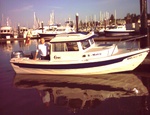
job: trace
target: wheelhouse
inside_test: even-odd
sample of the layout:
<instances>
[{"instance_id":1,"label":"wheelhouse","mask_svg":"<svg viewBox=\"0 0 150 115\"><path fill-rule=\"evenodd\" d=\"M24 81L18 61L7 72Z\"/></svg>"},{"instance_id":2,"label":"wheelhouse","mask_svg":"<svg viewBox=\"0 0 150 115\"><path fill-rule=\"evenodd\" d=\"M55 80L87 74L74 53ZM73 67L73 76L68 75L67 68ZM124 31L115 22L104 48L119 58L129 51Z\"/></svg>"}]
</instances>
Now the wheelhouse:
<instances>
[{"instance_id":1,"label":"wheelhouse","mask_svg":"<svg viewBox=\"0 0 150 115\"><path fill-rule=\"evenodd\" d=\"M21 27L20 29L20 33L23 33L28 31L28 28L24 27Z\"/></svg>"},{"instance_id":2,"label":"wheelhouse","mask_svg":"<svg viewBox=\"0 0 150 115\"><path fill-rule=\"evenodd\" d=\"M85 35L80 34L74 35L76 34L66 34L62 35L58 35L53 39L52 39L50 43L51 43L50 54L50 58L52 61L65 60L77 60L82 59L83 55L84 51L85 53L87 49L88 49L94 45L95 45L95 43L93 39L93 36L89 37L85 37Z\"/></svg>"},{"instance_id":3,"label":"wheelhouse","mask_svg":"<svg viewBox=\"0 0 150 115\"><path fill-rule=\"evenodd\" d=\"M5 33L3 34L9 33L13 33L12 27L1 27L0 29L0 33Z\"/></svg>"}]
</instances>

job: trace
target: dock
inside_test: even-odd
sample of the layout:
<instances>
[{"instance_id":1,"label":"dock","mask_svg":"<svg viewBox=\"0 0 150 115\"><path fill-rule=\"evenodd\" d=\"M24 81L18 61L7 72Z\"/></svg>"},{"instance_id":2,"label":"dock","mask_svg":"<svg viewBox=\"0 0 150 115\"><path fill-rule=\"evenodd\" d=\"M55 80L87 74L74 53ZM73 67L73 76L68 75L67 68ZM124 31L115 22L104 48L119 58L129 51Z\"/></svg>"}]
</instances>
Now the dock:
<instances>
[{"instance_id":1,"label":"dock","mask_svg":"<svg viewBox=\"0 0 150 115\"><path fill-rule=\"evenodd\" d=\"M114 37L116 36L112 37L101 36L97 36L93 39L96 41L116 41L125 40L135 37L133 36L120 36ZM27 39L25 38L12 38L8 39L4 38L0 38L0 43L4 43L8 41L12 41L10 42L17 41L22 41ZM46 41L47 39L47 41L52 39L54 37L44 37ZM34 37L30 38L31 40L35 39L39 39L41 37ZM137 36L139 36L138 34Z\"/></svg>"}]
</instances>

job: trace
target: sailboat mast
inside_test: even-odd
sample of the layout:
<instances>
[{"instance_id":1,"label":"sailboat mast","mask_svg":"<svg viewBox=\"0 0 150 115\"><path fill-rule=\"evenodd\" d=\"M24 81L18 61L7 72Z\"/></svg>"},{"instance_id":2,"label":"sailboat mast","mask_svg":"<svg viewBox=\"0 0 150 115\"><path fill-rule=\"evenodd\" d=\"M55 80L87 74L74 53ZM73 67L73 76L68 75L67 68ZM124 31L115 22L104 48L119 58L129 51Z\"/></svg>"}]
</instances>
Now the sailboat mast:
<instances>
[{"instance_id":1,"label":"sailboat mast","mask_svg":"<svg viewBox=\"0 0 150 115\"><path fill-rule=\"evenodd\" d=\"M4 24L4 17L2 13L1 25L2 27Z\"/></svg>"},{"instance_id":2,"label":"sailboat mast","mask_svg":"<svg viewBox=\"0 0 150 115\"><path fill-rule=\"evenodd\" d=\"M115 11L115 26L116 24L116 9Z\"/></svg>"}]
</instances>

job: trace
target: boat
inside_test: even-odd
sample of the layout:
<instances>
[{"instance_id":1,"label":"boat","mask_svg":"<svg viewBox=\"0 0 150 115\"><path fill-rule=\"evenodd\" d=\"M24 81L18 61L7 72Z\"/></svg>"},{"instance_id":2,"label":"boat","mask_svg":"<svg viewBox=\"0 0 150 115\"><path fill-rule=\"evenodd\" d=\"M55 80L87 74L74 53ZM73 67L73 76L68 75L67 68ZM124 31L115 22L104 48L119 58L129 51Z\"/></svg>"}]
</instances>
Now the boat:
<instances>
[{"instance_id":1,"label":"boat","mask_svg":"<svg viewBox=\"0 0 150 115\"><path fill-rule=\"evenodd\" d=\"M31 33L32 37L39 37L39 33L43 33L43 32L50 27L47 26L42 27L44 28L40 27L36 29L31 30Z\"/></svg>"},{"instance_id":2,"label":"boat","mask_svg":"<svg viewBox=\"0 0 150 115\"><path fill-rule=\"evenodd\" d=\"M9 38L14 36L14 31L12 27L10 25L10 21L8 17L5 25L4 23L0 28L0 37L3 38L9 39ZM2 18L2 20L3 20L3 19Z\"/></svg>"},{"instance_id":3,"label":"boat","mask_svg":"<svg viewBox=\"0 0 150 115\"><path fill-rule=\"evenodd\" d=\"M49 28L47 28L42 32L38 33L40 37L50 37L48 36L53 37L54 37L59 34L76 33L75 32L73 25L73 21L70 20L70 18L65 22L66 23L62 25L60 24L55 24L54 17L54 13L53 11L50 17L50 23L48 27Z\"/></svg>"},{"instance_id":4,"label":"boat","mask_svg":"<svg viewBox=\"0 0 150 115\"><path fill-rule=\"evenodd\" d=\"M19 37L27 38L26 37L28 32L28 28L24 26L22 27L20 27L19 30Z\"/></svg>"},{"instance_id":5,"label":"boat","mask_svg":"<svg viewBox=\"0 0 150 115\"><path fill-rule=\"evenodd\" d=\"M12 52L12 56L11 57L10 62L14 70L17 74L42 74L63 75L85 75L104 74L120 72L132 71L142 63L148 54L150 49L148 48L141 49L139 48L119 48L118 45L120 43L114 44L99 44L95 43L94 38L95 35L93 31L89 33L85 35L85 34L78 33L70 34L62 34L58 35L50 40L50 50L49 52L50 60L34 60L29 58L31 57L26 57L22 55L25 54L21 51L16 51ZM140 36L142 37L137 38L135 39L139 39L144 36Z\"/></svg>"},{"instance_id":6,"label":"boat","mask_svg":"<svg viewBox=\"0 0 150 115\"><path fill-rule=\"evenodd\" d=\"M109 28L107 27L103 27L103 26L99 28L97 33L98 33L99 36L101 36L105 35L105 32L103 32Z\"/></svg>"},{"instance_id":7,"label":"boat","mask_svg":"<svg viewBox=\"0 0 150 115\"><path fill-rule=\"evenodd\" d=\"M43 32L39 33L39 36L42 37L53 36L53 37L59 34L62 34L75 32L75 31L72 27L68 26L59 26L54 28L52 27L47 29Z\"/></svg>"},{"instance_id":8,"label":"boat","mask_svg":"<svg viewBox=\"0 0 150 115\"><path fill-rule=\"evenodd\" d=\"M3 38L8 38L13 37L14 33L13 32L13 28L10 26L2 26L0 29L0 37Z\"/></svg>"},{"instance_id":9,"label":"boat","mask_svg":"<svg viewBox=\"0 0 150 115\"><path fill-rule=\"evenodd\" d=\"M7 17L6 24L2 24L0 28L0 37L3 38L9 39L9 38L14 36L14 31L12 27L10 25L10 19L8 18ZM2 21L3 23L3 18Z\"/></svg>"},{"instance_id":10,"label":"boat","mask_svg":"<svg viewBox=\"0 0 150 115\"><path fill-rule=\"evenodd\" d=\"M136 30L131 29L127 29L126 26L127 25L116 25L118 26L113 26L109 27L109 29L104 30L105 36L123 36L134 35L135 31Z\"/></svg>"}]
</instances>

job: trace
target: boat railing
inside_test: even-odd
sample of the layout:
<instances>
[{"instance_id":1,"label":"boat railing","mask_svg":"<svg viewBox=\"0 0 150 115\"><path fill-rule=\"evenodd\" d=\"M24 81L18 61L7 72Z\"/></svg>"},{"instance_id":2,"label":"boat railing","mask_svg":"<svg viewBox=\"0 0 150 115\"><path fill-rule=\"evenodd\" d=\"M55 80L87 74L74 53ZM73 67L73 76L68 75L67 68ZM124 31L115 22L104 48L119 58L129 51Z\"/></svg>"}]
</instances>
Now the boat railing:
<instances>
[{"instance_id":1,"label":"boat railing","mask_svg":"<svg viewBox=\"0 0 150 115\"><path fill-rule=\"evenodd\" d=\"M139 36L133 36L130 38L123 41L122 42L132 41L135 40L140 39L148 36L146 35L141 35Z\"/></svg>"},{"instance_id":2,"label":"boat railing","mask_svg":"<svg viewBox=\"0 0 150 115\"><path fill-rule=\"evenodd\" d=\"M134 41L147 37L147 35L139 35L141 36L137 35L139 36L133 36L129 37L124 40L124 38L120 38L118 42L116 43L111 55L113 55L114 52L116 47L118 46L118 44L125 42ZM133 48L132 46L131 50Z\"/></svg>"}]
</instances>

